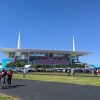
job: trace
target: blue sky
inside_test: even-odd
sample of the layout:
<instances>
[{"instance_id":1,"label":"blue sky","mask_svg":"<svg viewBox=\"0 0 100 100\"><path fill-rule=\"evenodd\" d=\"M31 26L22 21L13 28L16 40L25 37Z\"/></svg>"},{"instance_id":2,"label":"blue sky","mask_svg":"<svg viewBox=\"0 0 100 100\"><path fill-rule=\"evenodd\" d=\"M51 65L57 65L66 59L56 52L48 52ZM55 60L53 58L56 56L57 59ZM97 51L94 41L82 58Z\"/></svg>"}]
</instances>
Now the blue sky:
<instances>
[{"instance_id":1,"label":"blue sky","mask_svg":"<svg viewBox=\"0 0 100 100\"><path fill-rule=\"evenodd\" d=\"M82 61L91 64L100 64L100 45L99 47L100 39L100 0L0 0L0 47L15 48L17 47L17 42L18 32L20 29L21 35L21 48L32 48L36 49L65 50L72 50L72 36L74 32L75 37L76 49L78 51L86 51L93 52L93 54L87 56L83 56L83 57ZM0 58L4 57L3 53L0 52Z\"/></svg>"}]
</instances>

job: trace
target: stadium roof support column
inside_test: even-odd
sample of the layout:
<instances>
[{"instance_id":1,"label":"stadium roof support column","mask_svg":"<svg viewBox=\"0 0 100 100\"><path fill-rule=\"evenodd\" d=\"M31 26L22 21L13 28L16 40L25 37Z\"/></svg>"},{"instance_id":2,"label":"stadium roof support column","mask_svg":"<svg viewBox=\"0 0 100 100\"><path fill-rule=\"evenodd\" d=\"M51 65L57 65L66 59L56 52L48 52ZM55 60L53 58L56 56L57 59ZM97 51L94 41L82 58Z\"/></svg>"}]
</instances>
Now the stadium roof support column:
<instances>
[{"instance_id":1,"label":"stadium roof support column","mask_svg":"<svg viewBox=\"0 0 100 100\"><path fill-rule=\"evenodd\" d=\"M28 51L28 64L30 64L30 60L29 62L30 58L29 60L30 55Z\"/></svg>"},{"instance_id":2,"label":"stadium roof support column","mask_svg":"<svg viewBox=\"0 0 100 100\"><path fill-rule=\"evenodd\" d=\"M79 62L79 57L77 55L77 62Z\"/></svg>"},{"instance_id":3,"label":"stadium roof support column","mask_svg":"<svg viewBox=\"0 0 100 100\"><path fill-rule=\"evenodd\" d=\"M70 53L70 65L72 68L72 57Z\"/></svg>"},{"instance_id":4,"label":"stadium roof support column","mask_svg":"<svg viewBox=\"0 0 100 100\"><path fill-rule=\"evenodd\" d=\"M19 30L18 37L18 44L17 49L20 49L20 32Z\"/></svg>"},{"instance_id":5,"label":"stadium roof support column","mask_svg":"<svg viewBox=\"0 0 100 100\"><path fill-rule=\"evenodd\" d=\"M74 34L73 37L73 53L75 50L75 45Z\"/></svg>"}]
</instances>

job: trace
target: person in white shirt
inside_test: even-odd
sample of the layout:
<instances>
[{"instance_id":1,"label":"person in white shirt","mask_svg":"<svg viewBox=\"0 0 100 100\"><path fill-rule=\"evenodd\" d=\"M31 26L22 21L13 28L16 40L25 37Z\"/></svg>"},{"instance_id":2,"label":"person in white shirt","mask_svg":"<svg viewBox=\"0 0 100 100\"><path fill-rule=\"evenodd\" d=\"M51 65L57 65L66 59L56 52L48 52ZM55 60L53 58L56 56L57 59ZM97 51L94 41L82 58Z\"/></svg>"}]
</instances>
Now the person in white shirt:
<instances>
[{"instance_id":1,"label":"person in white shirt","mask_svg":"<svg viewBox=\"0 0 100 100\"><path fill-rule=\"evenodd\" d=\"M26 76L26 69L24 67L23 72L23 77L25 80Z\"/></svg>"}]
</instances>

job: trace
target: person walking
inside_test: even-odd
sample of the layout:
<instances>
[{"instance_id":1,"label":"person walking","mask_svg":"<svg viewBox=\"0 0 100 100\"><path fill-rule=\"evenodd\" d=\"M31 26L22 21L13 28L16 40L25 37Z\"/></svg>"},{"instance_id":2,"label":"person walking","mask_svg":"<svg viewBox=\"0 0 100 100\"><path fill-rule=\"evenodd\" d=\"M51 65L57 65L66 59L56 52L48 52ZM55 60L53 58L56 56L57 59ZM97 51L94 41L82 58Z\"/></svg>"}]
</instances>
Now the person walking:
<instances>
[{"instance_id":1,"label":"person walking","mask_svg":"<svg viewBox=\"0 0 100 100\"><path fill-rule=\"evenodd\" d=\"M74 76L75 74L75 69L73 67L71 70L71 75Z\"/></svg>"},{"instance_id":2,"label":"person walking","mask_svg":"<svg viewBox=\"0 0 100 100\"><path fill-rule=\"evenodd\" d=\"M5 69L2 70L2 74L1 81L2 87L6 87L6 79L7 71L6 73Z\"/></svg>"},{"instance_id":3,"label":"person walking","mask_svg":"<svg viewBox=\"0 0 100 100\"><path fill-rule=\"evenodd\" d=\"M1 87L1 83L2 73L0 69L0 71L0 85Z\"/></svg>"},{"instance_id":4,"label":"person walking","mask_svg":"<svg viewBox=\"0 0 100 100\"><path fill-rule=\"evenodd\" d=\"M97 76L97 69L94 69L93 72L94 76Z\"/></svg>"},{"instance_id":5,"label":"person walking","mask_svg":"<svg viewBox=\"0 0 100 100\"><path fill-rule=\"evenodd\" d=\"M26 79L26 69L24 67L23 72L23 78Z\"/></svg>"},{"instance_id":6,"label":"person walking","mask_svg":"<svg viewBox=\"0 0 100 100\"><path fill-rule=\"evenodd\" d=\"M8 70L7 75L7 83L10 88L12 81L11 83L12 77L12 70Z\"/></svg>"},{"instance_id":7,"label":"person walking","mask_svg":"<svg viewBox=\"0 0 100 100\"><path fill-rule=\"evenodd\" d=\"M70 76L71 72L71 69L67 69L69 70L66 72L68 72L68 76Z\"/></svg>"}]
</instances>

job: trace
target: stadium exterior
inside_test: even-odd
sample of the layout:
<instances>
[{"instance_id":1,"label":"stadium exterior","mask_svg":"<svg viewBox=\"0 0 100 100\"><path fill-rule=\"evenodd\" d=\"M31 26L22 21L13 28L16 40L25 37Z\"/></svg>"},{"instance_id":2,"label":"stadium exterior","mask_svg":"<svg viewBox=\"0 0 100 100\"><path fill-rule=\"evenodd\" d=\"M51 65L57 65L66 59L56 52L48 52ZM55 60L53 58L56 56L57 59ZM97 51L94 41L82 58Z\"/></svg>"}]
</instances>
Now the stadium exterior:
<instances>
[{"instance_id":1,"label":"stadium exterior","mask_svg":"<svg viewBox=\"0 0 100 100\"><path fill-rule=\"evenodd\" d=\"M52 64L68 64L72 62L79 62L79 56L81 56L89 54L89 52L85 52L73 51L75 52L71 51L64 51L48 50L43 50L27 49L22 49L6 48L0 48L0 50L6 54L7 56L8 57L13 59L17 61L21 61L26 63L27 64L47 64L45 65Z\"/></svg>"},{"instance_id":2,"label":"stadium exterior","mask_svg":"<svg viewBox=\"0 0 100 100\"><path fill-rule=\"evenodd\" d=\"M20 34L19 32L18 41L18 47L16 48L0 48L0 52L1 51L6 54L9 59L13 59L15 61L19 61L23 62L27 64L38 64L42 65L40 64L45 65L63 65L70 64L74 62L79 63L79 57L85 55L90 54L90 52L85 52L75 51L74 36L73 39L73 51L66 51L50 50L44 50L28 49L21 49L20 46Z\"/></svg>"}]
</instances>

